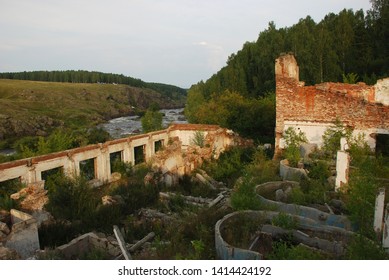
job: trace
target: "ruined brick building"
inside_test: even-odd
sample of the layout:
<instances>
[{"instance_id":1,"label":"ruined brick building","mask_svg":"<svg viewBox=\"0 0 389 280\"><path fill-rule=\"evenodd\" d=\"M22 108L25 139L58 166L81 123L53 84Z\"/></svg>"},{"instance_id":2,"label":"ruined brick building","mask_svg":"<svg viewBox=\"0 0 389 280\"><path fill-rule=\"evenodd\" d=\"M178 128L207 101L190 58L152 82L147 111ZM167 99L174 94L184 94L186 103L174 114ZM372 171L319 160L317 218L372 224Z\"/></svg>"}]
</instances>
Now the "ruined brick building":
<instances>
[{"instance_id":1,"label":"ruined brick building","mask_svg":"<svg viewBox=\"0 0 389 280\"><path fill-rule=\"evenodd\" d=\"M311 86L305 86L304 83L299 81L299 69L295 57L290 54L280 56L275 62L276 88L276 126L275 131L276 137L275 142L276 152L283 148L284 143L282 137L284 131L290 127L292 127L305 133L310 143L322 144L322 136L327 128L338 119L346 126L353 128L355 134L362 133L365 135L365 139L371 148L375 149L377 142L381 139L385 140L389 133L389 78L380 80L373 86L369 86L363 83L353 84L332 83L328 82Z\"/></svg>"}]
</instances>

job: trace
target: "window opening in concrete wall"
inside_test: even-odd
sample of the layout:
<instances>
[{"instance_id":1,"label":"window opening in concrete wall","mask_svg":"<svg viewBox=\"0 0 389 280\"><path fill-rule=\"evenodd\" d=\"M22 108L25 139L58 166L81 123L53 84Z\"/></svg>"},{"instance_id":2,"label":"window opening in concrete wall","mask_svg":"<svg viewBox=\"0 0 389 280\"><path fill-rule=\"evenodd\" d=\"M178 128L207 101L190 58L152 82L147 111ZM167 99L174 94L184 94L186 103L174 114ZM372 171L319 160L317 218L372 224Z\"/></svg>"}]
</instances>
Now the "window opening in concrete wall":
<instances>
[{"instance_id":1,"label":"window opening in concrete wall","mask_svg":"<svg viewBox=\"0 0 389 280\"><path fill-rule=\"evenodd\" d=\"M50 179L50 178L63 173L63 167L58 167L56 168L55 168L47 170L41 172L41 176L42 180L46 181Z\"/></svg>"},{"instance_id":2,"label":"window opening in concrete wall","mask_svg":"<svg viewBox=\"0 0 389 280\"><path fill-rule=\"evenodd\" d=\"M145 162L145 145L140 145L142 146L138 146L134 147L134 153L135 161L135 165Z\"/></svg>"},{"instance_id":3,"label":"window opening in concrete wall","mask_svg":"<svg viewBox=\"0 0 389 280\"><path fill-rule=\"evenodd\" d=\"M121 164L123 160L123 155L122 157L123 151L117 151L119 152L110 153L110 161L111 173L116 172L118 172L120 168L120 164Z\"/></svg>"},{"instance_id":4,"label":"window opening in concrete wall","mask_svg":"<svg viewBox=\"0 0 389 280\"><path fill-rule=\"evenodd\" d=\"M163 147L163 140L157 140L159 141L155 141L154 144L154 153L155 153L162 149Z\"/></svg>"},{"instance_id":5,"label":"window opening in concrete wall","mask_svg":"<svg viewBox=\"0 0 389 280\"><path fill-rule=\"evenodd\" d=\"M95 158L91 158L83 161L80 161L80 175L84 177L88 180L92 180L95 179Z\"/></svg>"},{"instance_id":6,"label":"window opening in concrete wall","mask_svg":"<svg viewBox=\"0 0 389 280\"><path fill-rule=\"evenodd\" d=\"M24 187L22 183L21 182L21 178L19 177L17 178L16 178L0 182L0 198L2 197L9 196L12 194L17 192Z\"/></svg>"},{"instance_id":7,"label":"window opening in concrete wall","mask_svg":"<svg viewBox=\"0 0 389 280\"><path fill-rule=\"evenodd\" d=\"M389 134L377 134L376 137L376 153L377 155L381 155L385 157L389 157Z\"/></svg>"}]
</instances>

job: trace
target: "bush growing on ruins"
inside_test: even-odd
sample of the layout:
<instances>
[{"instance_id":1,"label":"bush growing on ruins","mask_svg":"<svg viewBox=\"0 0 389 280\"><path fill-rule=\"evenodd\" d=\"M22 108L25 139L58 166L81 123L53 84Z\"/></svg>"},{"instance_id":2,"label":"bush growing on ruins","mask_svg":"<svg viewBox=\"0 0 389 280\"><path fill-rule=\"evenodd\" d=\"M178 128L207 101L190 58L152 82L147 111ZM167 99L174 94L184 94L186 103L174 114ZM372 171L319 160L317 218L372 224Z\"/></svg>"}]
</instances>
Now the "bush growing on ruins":
<instances>
[{"instance_id":1,"label":"bush growing on ruins","mask_svg":"<svg viewBox=\"0 0 389 280\"><path fill-rule=\"evenodd\" d=\"M279 163L269 158L266 153L263 149L257 149L253 155L253 159L251 163L246 166L245 170L251 178L254 183L259 184L271 181L276 181L280 180L279 173Z\"/></svg>"},{"instance_id":2,"label":"bush growing on ruins","mask_svg":"<svg viewBox=\"0 0 389 280\"><path fill-rule=\"evenodd\" d=\"M272 260L323 260L328 258L319 252L304 246L300 245L295 246L290 243L292 242L286 241L281 240L273 243L273 249L271 253L267 257L267 259Z\"/></svg>"},{"instance_id":3,"label":"bush growing on ruins","mask_svg":"<svg viewBox=\"0 0 389 280\"><path fill-rule=\"evenodd\" d=\"M122 206L122 210L126 213L132 213L137 210L143 207L148 207L152 205L158 201L159 195L159 191L158 187L150 184L144 185L143 183L139 183L125 182L127 183L122 183L119 187L115 188L111 193L111 195L120 195L124 199L124 203Z\"/></svg>"},{"instance_id":4,"label":"bush growing on ruins","mask_svg":"<svg viewBox=\"0 0 389 280\"><path fill-rule=\"evenodd\" d=\"M252 161L252 157L254 153L255 149L254 148L250 148L232 147L232 148L222 153L217 161L208 162L204 167L209 175L215 179L215 180L225 182L229 187L233 186L237 178L243 175L246 165Z\"/></svg>"},{"instance_id":5,"label":"bush growing on ruins","mask_svg":"<svg viewBox=\"0 0 389 280\"><path fill-rule=\"evenodd\" d=\"M382 247L382 245L377 242L367 238L360 234L355 234L350 243L348 244L345 259L352 260L388 260L389 256Z\"/></svg>"},{"instance_id":6,"label":"bush growing on ruins","mask_svg":"<svg viewBox=\"0 0 389 280\"><path fill-rule=\"evenodd\" d=\"M285 141L286 147L284 151L284 155L287 160L289 161L289 165L292 166L297 166L297 164L300 160L300 144L304 143L308 141L306 137L304 132L300 131L297 133L295 129L293 127L289 127L284 133L283 137Z\"/></svg>"},{"instance_id":7,"label":"bush growing on ruins","mask_svg":"<svg viewBox=\"0 0 389 280\"><path fill-rule=\"evenodd\" d=\"M10 211L10 210L18 207L18 203L14 200L9 197L11 196L5 195L0 195L0 209L4 209L5 210Z\"/></svg>"},{"instance_id":8,"label":"bush growing on ruins","mask_svg":"<svg viewBox=\"0 0 389 280\"><path fill-rule=\"evenodd\" d=\"M257 210L261 209L261 204L255 192L255 185L252 181L251 182L249 177L244 177L241 183L236 186L235 187L233 192L231 196L231 204L233 209L237 211L242 210Z\"/></svg>"},{"instance_id":9,"label":"bush growing on ruins","mask_svg":"<svg viewBox=\"0 0 389 280\"><path fill-rule=\"evenodd\" d=\"M372 155L372 151L371 149L365 140L365 134L363 133L355 136L351 137L348 140L349 149L348 152L350 153L351 157L351 164L354 166L362 166L365 161L366 160L370 160L370 156Z\"/></svg>"},{"instance_id":10,"label":"bush growing on ruins","mask_svg":"<svg viewBox=\"0 0 389 280\"><path fill-rule=\"evenodd\" d=\"M273 217L271 224L275 226L280 227L284 229L290 230L297 229L298 225L298 220L294 217L285 213L280 212L277 216Z\"/></svg>"},{"instance_id":11,"label":"bush growing on ruins","mask_svg":"<svg viewBox=\"0 0 389 280\"><path fill-rule=\"evenodd\" d=\"M193 145L200 146L198 147L203 148L205 144L205 135L203 131L195 131L192 138L190 140L190 144Z\"/></svg>"},{"instance_id":12,"label":"bush growing on ruins","mask_svg":"<svg viewBox=\"0 0 389 280\"><path fill-rule=\"evenodd\" d=\"M371 237L373 222L376 194L378 189L378 185L374 179L374 169L378 168L371 159L371 161L367 160L358 170L355 170L351 173L349 183L347 189L346 206L350 213L350 219L357 224L359 233Z\"/></svg>"},{"instance_id":13,"label":"bush growing on ruins","mask_svg":"<svg viewBox=\"0 0 389 280\"><path fill-rule=\"evenodd\" d=\"M60 173L49 178L46 183L48 191L49 202L46 206L49 212L56 218L70 220L70 221L77 220L85 220L89 217L91 217L96 210L98 204L98 200L95 196L86 179L82 177L73 178L67 177L64 174Z\"/></svg>"},{"instance_id":14,"label":"bush growing on ruins","mask_svg":"<svg viewBox=\"0 0 389 280\"><path fill-rule=\"evenodd\" d=\"M346 74L342 74L343 82L343 83L352 84L356 84L358 82L359 78L358 74L354 73L350 73Z\"/></svg>"},{"instance_id":15,"label":"bush growing on ruins","mask_svg":"<svg viewBox=\"0 0 389 280\"><path fill-rule=\"evenodd\" d=\"M316 160L318 161L315 161L310 165L308 169L309 171L308 176L313 179L319 180L324 182L328 179L327 178L331 176L330 167L327 161L320 160Z\"/></svg>"},{"instance_id":16,"label":"bush growing on ruins","mask_svg":"<svg viewBox=\"0 0 389 280\"><path fill-rule=\"evenodd\" d=\"M351 139L352 132L352 128L347 127L346 128L338 118L333 125L326 129L323 136L322 137L323 141L323 145L322 149L330 159L335 157L338 150L340 150L340 139L342 138Z\"/></svg>"}]
</instances>

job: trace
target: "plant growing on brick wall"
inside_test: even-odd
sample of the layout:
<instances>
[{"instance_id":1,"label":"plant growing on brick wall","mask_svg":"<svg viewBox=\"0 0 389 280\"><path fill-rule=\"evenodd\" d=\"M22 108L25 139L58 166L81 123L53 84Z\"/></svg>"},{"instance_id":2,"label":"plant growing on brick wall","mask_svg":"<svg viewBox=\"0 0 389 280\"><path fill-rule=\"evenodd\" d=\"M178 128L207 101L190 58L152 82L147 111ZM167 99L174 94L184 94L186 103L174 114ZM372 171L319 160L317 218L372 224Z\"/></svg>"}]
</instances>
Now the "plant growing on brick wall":
<instances>
[{"instance_id":1,"label":"plant growing on brick wall","mask_svg":"<svg viewBox=\"0 0 389 280\"><path fill-rule=\"evenodd\" d=\"M284 151L284 155L286 159L288 159L290 166L296 166L300 159L300 144L304 143L308 141L304 132L300 131L296 132L296 131L293 127L289 127L284 133L283 137L285 141L286 145L286 147Z\"/></svg>"}]
</instances>

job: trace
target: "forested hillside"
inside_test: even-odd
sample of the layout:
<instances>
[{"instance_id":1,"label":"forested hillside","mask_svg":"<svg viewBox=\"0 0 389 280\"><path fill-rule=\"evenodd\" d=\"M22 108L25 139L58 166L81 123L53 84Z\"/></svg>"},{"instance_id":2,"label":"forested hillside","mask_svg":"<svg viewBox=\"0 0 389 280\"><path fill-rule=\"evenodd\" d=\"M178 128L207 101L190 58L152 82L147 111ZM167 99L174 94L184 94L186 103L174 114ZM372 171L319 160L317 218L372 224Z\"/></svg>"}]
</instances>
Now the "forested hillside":
<instances>
[{"instance_id":1,"label":"forested hillside","mask_svg":"<svg viewBox=\"0 0 389 280\"><path fill-rule=\"evenodd\" d=\"M186 90L172 85L157 83L150 83L134 78L120 74L105 73L93 71L87 71L79 70L77 71L71 70L65 71L50 71L8 72L0 73L0 79L10 79L23 80L40 81L53 82L76 83L92 83L115 84L121 84L135 87L152 89L162 94L172 98L182 98L182 96L186 96Z\"/></svg>"},{"instance_id":2,"label":"forested hillside","mask_svg":"<svg viewBox=\"0 0 389 280\"><path fill-rule=\"evenodd\" d=\"M354 82L362 81L368 84L374 84L378 78L387 77L389 73L389 55L387 38L389 38L389 0L373 0L371 9L367 13L345 9L338 14L329 14L317 24L309 15L291 27L277 28L274 23L270 22L268 28L260 33L258 39L253 42L246 42L241 50L230 56L225 67L211 77L206 82L202 81L190 88L185 112L190 122L203 123L213 123L234 129L244 136L253 138L262 142L273 139L275 116L275 92L274 61L281 53L293 52L300 66L300 80L304 81L309 85L328 81L339 82L343 81Z\"/></svg>"}]
</instances>

